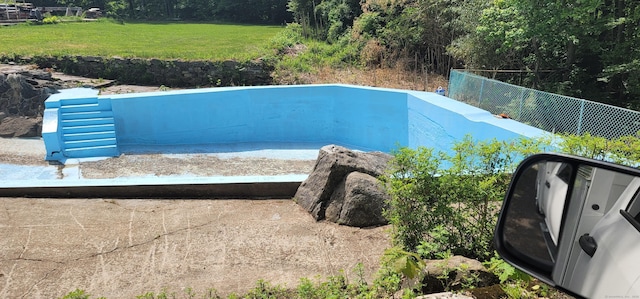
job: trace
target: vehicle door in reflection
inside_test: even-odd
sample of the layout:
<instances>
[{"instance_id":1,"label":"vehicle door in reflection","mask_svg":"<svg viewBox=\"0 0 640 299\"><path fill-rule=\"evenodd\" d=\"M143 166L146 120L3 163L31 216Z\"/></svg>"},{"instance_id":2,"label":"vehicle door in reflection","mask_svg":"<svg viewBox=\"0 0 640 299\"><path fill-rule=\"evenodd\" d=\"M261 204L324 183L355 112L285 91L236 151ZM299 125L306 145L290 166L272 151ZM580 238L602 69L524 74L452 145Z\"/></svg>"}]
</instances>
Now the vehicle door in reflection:
<instances>
[{"instance_id":1,"label":"vehicle door in reflection","mask_svg":"<svg viewBox=\"0 0 640 299\"><path fill-rule=\"evenodd\" d=\"M575 253L577 257L574 265L568 265L563 285L568 289L589 298L640 298L640 177L632 179L619 197L608 207L600 207L607 211L588 233L579 236ZM589 247L595 246L595 250L590 253ZM585 205L587 210L593 207Z\"/></svg>"}]
</instances>

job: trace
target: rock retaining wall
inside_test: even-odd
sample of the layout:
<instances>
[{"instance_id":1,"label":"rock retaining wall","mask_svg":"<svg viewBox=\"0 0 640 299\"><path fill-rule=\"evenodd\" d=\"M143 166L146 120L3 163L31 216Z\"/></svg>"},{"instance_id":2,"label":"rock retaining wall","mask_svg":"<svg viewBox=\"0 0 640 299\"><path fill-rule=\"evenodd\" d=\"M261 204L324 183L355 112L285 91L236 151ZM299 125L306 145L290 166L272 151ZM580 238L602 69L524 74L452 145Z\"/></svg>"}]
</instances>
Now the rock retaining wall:
<instances>
[{"instance_id":1,"label":"rock retaining wall","mask_svg":"<svg viewBox=\"0 0 640 299\"><path fill-rule=\"evenodd\" d=\"M271 74L273 67L261 60L242 62L229 60L225 61L191 61L127 58L114 57L110 58L74 56L48 57L41 56L31 57L0 57L0 61L5 62L11 61L22 64L35 64L42 68L51 68L72 75L94 78L116 80L121 84L148 85L164 85L170 87L236 86L251 86L272 84L273 80Z\"/></svg>"},{"instance_id":2,"label":"rock retaining wall","mask_svg":"<svg viewBox=\"0 0 640 299\"><path fill-rule=\"evenodd\" d=\"M51 74L39 71L6 74L0 73L0 113L13 116L22 116L33 117L42 116L44 101L50 95L57 92L58 86L51 82Z\"/></svg>"},{"instance_id":3,"label":"rock retaining wall","mask_svg":"<svg viewBox=\"0 0 640 299\"><path fill-rule=\"evenodd\" d=\"M42 116L44 108L44 102L48 96L56 92L59 87L56 83L51 81L51 73L36 70L25 72L4 74L0 71L0 137L35 137L40 135L41 129Z\"/></svg>"}]
</instances>

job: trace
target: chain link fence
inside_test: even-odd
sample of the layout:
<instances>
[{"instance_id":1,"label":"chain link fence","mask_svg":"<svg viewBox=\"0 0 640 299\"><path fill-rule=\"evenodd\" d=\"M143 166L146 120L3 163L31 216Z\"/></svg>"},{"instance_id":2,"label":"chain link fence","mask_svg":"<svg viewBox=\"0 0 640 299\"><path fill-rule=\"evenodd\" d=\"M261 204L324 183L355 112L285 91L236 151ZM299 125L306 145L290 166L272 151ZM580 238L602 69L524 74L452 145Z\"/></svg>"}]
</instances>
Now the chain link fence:
<instances>
[{"instance_id":1,"label":"chain link fence","mask_svg":"<svg viewBox=\"0 0 640 299\"><path fill-rule=\"evenodd\" d=\"M640 112L586 100L559 95L513 85L464 72L452 70L450 74L449 85L449 97L456 100L478 107L497 115L503 114L517 121L554 133L567 133L581 135L588 132L592 135L613 139L623 136L636 135L640 130Z\"/></svg>"}]
</instances>

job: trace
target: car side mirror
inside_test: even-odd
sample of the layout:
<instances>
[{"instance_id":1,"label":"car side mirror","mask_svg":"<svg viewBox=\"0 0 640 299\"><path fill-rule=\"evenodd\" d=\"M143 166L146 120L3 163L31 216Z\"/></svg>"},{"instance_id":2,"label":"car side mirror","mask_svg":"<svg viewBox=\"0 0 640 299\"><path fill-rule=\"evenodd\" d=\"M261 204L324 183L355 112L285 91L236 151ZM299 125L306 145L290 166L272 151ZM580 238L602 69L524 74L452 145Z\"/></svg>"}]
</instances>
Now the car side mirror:
<instances>
[{"instance_id":1,"label":"car side mirror","mask_svg":"<svg viewBox=\"0 0 640 299\"><path fill-rule=\"evenodd\" d=\"M578 157L558 154L538 154L524 160L514 174L500 213L494 237L497 251L504 260L540 280L578 297L597 298L613 297L632 298L640 296L640 216L640 170L610 163Z\"/></svg>"}]
</instances>

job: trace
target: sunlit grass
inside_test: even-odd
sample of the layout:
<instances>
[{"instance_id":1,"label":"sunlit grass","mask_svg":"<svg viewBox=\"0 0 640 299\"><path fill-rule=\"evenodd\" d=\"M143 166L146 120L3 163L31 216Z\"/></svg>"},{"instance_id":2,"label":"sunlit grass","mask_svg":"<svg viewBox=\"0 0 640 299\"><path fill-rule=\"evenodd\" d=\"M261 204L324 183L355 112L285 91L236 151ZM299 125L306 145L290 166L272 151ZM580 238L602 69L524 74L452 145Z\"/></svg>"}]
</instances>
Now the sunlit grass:
<instances>
[{"instance_id":1,"label":"sunlit grass","mask_svg":"<svg viewBox=\"0 0 640 299\"><path fill-rule=\"evenodd\" d=\"M24 56L47 55L75 55L111 57L115 56L124 57L197 60L217 60L234 59L243 60L256 58L265 53L268 41L284 28L276 26L242 25L194 23L128 23L122 24L106 21L99 22L63 23L53 25L24 25L0 27L0 55L19 55Z\"/></svg>"}]
</instances>

